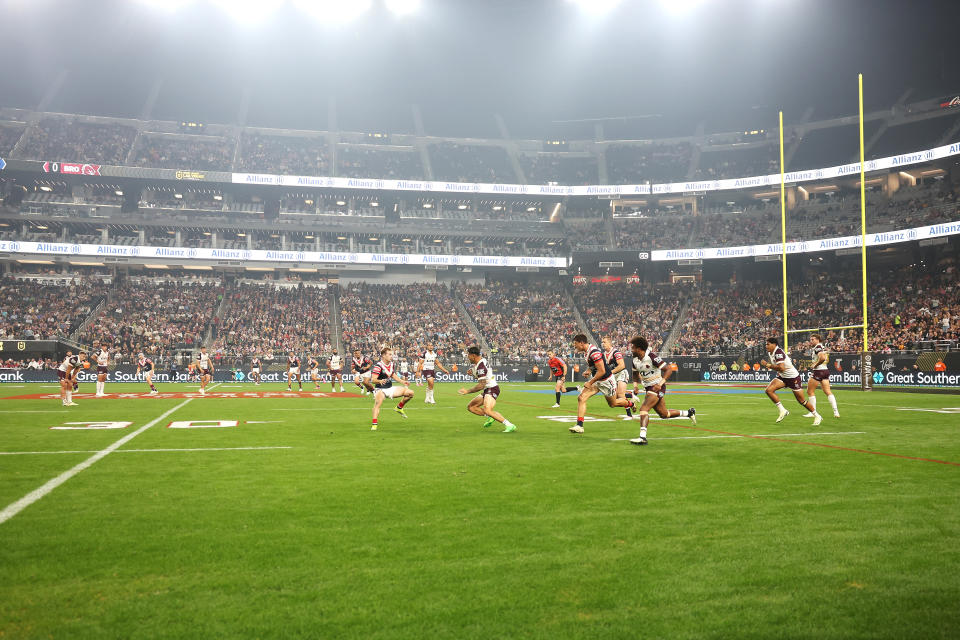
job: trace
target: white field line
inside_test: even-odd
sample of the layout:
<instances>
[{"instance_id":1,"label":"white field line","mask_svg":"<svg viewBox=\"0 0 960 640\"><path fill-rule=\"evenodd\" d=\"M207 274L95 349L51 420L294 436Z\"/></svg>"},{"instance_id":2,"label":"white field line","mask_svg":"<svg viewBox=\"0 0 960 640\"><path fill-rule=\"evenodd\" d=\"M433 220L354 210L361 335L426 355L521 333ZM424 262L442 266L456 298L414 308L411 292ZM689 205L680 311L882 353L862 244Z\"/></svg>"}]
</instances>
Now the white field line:
<instances>
[{"instance_id":1,"label":"white field line","mask_svg":"<svg viewBox=\"0 0 960 640\"><path fill-rule=\"evenodd\" d=\"M177 448L155 449L119 449L114 452L116 453L188 452L229 451L291 449L294 447L288 446L263 446L259 447L236 447L214 448ZM91 450L75 451L63 450L65 451L33 451L11 452L0 452L0 455L39 455L62 454L97 453L99 452Z\"/></svg>"},{"instance_id":2,"label":"white field line","mask_svg":"<svg viewBox=\"0 0 960 640\"><path fill-rule=\"evenodd\" d=\"M70 411L66 409L58 410L54 410L0 410L0 413L69 413Z\"/></svg>"},{"instance_id":3,"label":"white field line","mask_svg":"<svg viewBox=\"0 0 960 640\"><path fill-rule=\"evenodd\" d=\"M189 398L165 412L139 429L121 438L112 444L96 453L86 460L57 476L20 499L12 503L0 511L0 524L10 519L27 507L41 499L51 492L56 488L139 435L189 403L194 398Z\"/></svg>"},{"instance_id":4,"label":"white field line","mask_svg":"<svg viewBox=\"0 0 960 640\"><path fill-rule=\"evenodd\" d=\"M694 436L656 437L656 441L665 440L691 440L710 439L733 438L766 438L823 436L862 434L867 433L862 431L852 431L848 432L821 432L799 433L767 434L722 435ZM630 440L627 438L611 438L610 441L625 441Z\"/></svg>"},{"instance_id":5,"label":"white field line","mask_svg":"<svg viewBox=\"0 0 960 640\"><path fill-rule=\"evenodd\" d=\"M308 411L312 412L321 411L335 411L339 412L346 411L365 411L369 412L372 408L372 404L368 407L356 407L334 408L279 408L269 410L271 411ZM403 408L406 410L449 409L465 409L466 404L462 407L448 406L417 407L413 407L408 404ZM385 411L387 407L383 406L380 411Z\"/></svg>"}]
</instances>

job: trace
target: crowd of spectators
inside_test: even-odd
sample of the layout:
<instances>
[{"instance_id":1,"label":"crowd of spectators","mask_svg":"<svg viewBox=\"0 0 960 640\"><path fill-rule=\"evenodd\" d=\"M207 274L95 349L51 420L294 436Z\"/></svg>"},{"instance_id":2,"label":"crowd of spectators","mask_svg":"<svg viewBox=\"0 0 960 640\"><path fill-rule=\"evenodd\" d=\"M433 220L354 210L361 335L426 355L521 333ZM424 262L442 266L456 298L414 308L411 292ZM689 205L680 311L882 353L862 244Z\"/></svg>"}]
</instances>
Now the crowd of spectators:
<instances>
[{"instance_id":1,"label":"crowd of spectators","mask_svg":"<svg viewBox=\"0 0 960 640\"><path fill-rule=\"evenodd\" d=\"M739 354L742 350L761 346L766 337L782 333L782 316L776 311L783 306L778 297L782 294L779 288L764 284L731 283L720 285L704 285L694 292L691 303L673 341L672 355L694 355L698 353L721 354Z\"/></svg>"},{"instance_id":2,"label":"crowd of spectators","mask_svg":"<svg viewBox=\"0 0 960 640\"><path fill-rule=\"evenodd\" d=\"M138 140L133 157L133 165L138 167L216 171L230 171L233 164L235 146L235 142L226 138L202 137L183 135L143 134Z\"/></svg>"},{"instance_id":3,"label":"crowd of spectators","mask_svg":"<svg viewBox=\"0 0 960 640\"><path fill-rule=\"evenodd\" d=\"M9 126L4 124L0 124L0 157L9 157L10 153L23 134L24 130L23 126Z\"/></svg>"},{"instance_id":4,"label":"crowd of spectators","mask_svg":"<svg viewBox=\"0 0 960 640\"><path fill-rule=\"evenodd\" d=\"M383 148L340 145L337 150L337 175L343 177L362 178L397 179L424 180L425 176L419 152L415 150L403 151L391 150Z\"/></svg>"},{"instance_id":5,"label":"crowd of spectators","mask_svg":"<svg viewBox=\"0 0 960 640\"><path fill-rule=\"evenodd\" d=\"M412 359L424 350L428 343L432 343L444 364L463 362L466 349L475 343L475 339L460 316L450 292L445 286L437 284L381 285L376 284L350 284L340 289L339 296L343 343L346 350L358 349L375 360L384 346L391 346L398 356Z\"/></svg>"},{"instance_id":6,"label":"crowd of spectators","mask_svg":"<svg viewBox=\"0 0 960 640\"><path fill-rule=\"evenodd\" d=\"M153 356L179 349L194 349L199 347L223 294L223 286L212 284L169 281L127 282L115 286L110 299L93 323L81 333L80 341L87 345L99 340L126 354L142 352Z\"/></svg>"},{"instance_id":7,"label":"crowd of spectators","mask_svg":"<svg viewBox=\"0 0 960 640\"><path fill-rule=\"evenodd\" d=\"M103 124L75 121L65 118L46 118L27 130L17 155L22 159L93 163L119 165L123 165L136 136L136 130L132 127L113 124Z\"/></svg>"},{"instance_id":8,"label":"crowd of spectators","mask_svg":"<svg viewBox=\"0 0 960 640\"><path fill-rule=\"evenodd\" d=\"M497 145L463 145L452 143L439 143L428 146L435 180L478 183L514 183L519 182L511 165L505 148Z\"/></svg>"},{"instance_id":9,"label":"crowd of spectators","mask_svg":"<svg viewBox=\"0 0 960 640\"><path fill-rule=\"evenodd\" d=\"M242 136L238 170L244 172L283 175L330 176L327 150L327 139L320 137L302 137L267 135L252 133Z\"/></svg>"},{"instance_id":10,"label":"crowd of spectators","mask_svg":"<svg viewBox=\"0 0 960 640\"><path fill-rule=\"evenodd\" d=\"M612 145L606 149L607 170L610 184L642 184L648 182L681 182L685 180L688 172L692 151L692 147L688 142L674 144L662 143L639 145Z\"/></svg>"},{"instance_id":11,"label":"crowd of spectators","mask_svg":"<svg viewBox=\"0 0 960 640\"><path fill-rule=\"evenodd\" d=\"M4 277L0 286L0 339L36 340L68 337L75 331L107 294L107 286L95 278L65 278L60 284L47 281Z\"/></svg>"},{"instance_id":12,"label":"crowd of spectators","mask_svg":"<svg viewBox=\"0 0 960 640\"><path fill-rule=\"evenodd\" d=\"M329 300L326 288L306 285L294 286L277 286L270 282L262 284L242 283L227 292L227 308L223 318L216 325L212 352L227 357L250 357L255 356L282 359L290 352L320 356L331 352Z\"/></svg>"},{"instance_id":13,"label":"crowd of spectators","mask_svg":"<svg viewBox=\"0 0 960 640\"><path fill-rule=\"evenodd\" d=\"M730 179L773 174L780 172L778 149L777 145L765 144L764 145L742 148L732 147L717 151L702 151L695 176L697 180L709 180Z\"/></svg>"},{"instance_id":14,"label":"crowd of spectators","mask_svg":"<svg viewBox=\"0 0 960 640\"><path fill-rule=\"evenodd\" d=\"M573 287L572 294L585 322L597 338L610 337L614 345L624 348L634 335L643 335L655 350L661 347L669 335L684 302L693 295L688 285L662 285L647 283L627 283L624 279L616 282L578 286Z\"/></svg>"},{"instance_id":15,"label":"crowd of spectators","mask_svg":"<svg viewBox=\"0 0 960 640\"><path fill-rule=\"evenodd\" d=\"M569 348L569 340L580 331L562 286L558 283L538 282L536 286L502 281L490 281L485 286L473 285L462 285L457 288L457 293L474 322L487 341L493 353L508 357L525 358L542 358L548 349L563 350Z\"/></svg>"},{"instance_id":16,"label":"crowd of spectators","mask_svg":"<svg viewBox=\"0 0 960 640\"><path fill-rule=\"evenodd\" d=\"M525 175L527 184L546 184L555 183L565 185L594 185L599 184L598 160L595 156L572 155L552 153L539 153L532 156L520 155L520 163Z\"/></svg>"}]
</instances>

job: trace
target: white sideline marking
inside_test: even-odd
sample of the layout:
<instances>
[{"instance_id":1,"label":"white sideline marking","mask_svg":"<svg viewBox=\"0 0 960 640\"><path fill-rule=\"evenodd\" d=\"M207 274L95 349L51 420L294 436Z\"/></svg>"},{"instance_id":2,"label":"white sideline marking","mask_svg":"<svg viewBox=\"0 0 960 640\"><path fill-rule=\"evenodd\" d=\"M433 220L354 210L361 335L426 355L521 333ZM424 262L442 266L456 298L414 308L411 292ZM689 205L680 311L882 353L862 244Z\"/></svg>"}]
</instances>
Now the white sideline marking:
<instances>
[{"instance_id":1,"label":"white sideline marking","mask_svg":"<svg viewBox=\"0 0 960 640\"><path fill-rule=\"evenodd\" d=\"M271 409L271 411L339 411L371 411L372 405L371 406L365 407L328 408L281 408ZM450 409L461 408L463 407L445 406L434 406L433 409ZM414 410L425 409L428 407L411 407L409 404L404 407L405 410Z\"/></svg>"},{"instance_id":2,"label":"white sideline marking","mask_svg":"<svg viewBox=\"0 0 960 640\"><path fill-rule=\"evenodd\" d=\"M54 489L114 451L124 444L183 407L194 398L188 398L181 403L165 412L139 429L127 435L105 448L97 452L91 457L56 477L0 511L0 524L8 520L30 505L39 500L54 490Z\"/></svg>"},{"instance_id":3,"label":"white sideline marking","mask_svg":"<svg viewBox=\"0 0 960 640\"><path fill-rule=\"evenodd\" d=\"M4 508L0 513L0 524L10 519L27 507L36 502L79 473L116 450L120 447L189 403L194 398L188 398L181 403L165 412L139 429L127 435L105 448L99 451L89 458L49 481L20 499Z\"/></svg>"},{"instance_id":4,"label":"white sideline marking","mask_svg":"<svg viewBox=\"0 0 960 640\"><path fill-rule=\"evenodd\" d=\"M769 434L722 435L694 436L658 437L655 440L665 440L676 439L680 440L699 439L739 438L776 438L780 437L813 436L847 435L854 434L863 434L867 432L859 431L852 431L850 432L821 432L799 433ZM625 441L630 440L627 438L613 438L609 441Z\"/></svg>"},{"instance_id":5,"label":"white sideline marking","mask_svg":"<svg viewBox=\"0 0 960 640\"><path fill-rule=\"evenodd\" d=\"M69 410L64 409L60 410L54 410L0 410L0 413L69 413Z\"/></svg>"},{"instance_id":6,"label":"white sideline marking","mask_svg":"<svg viewBox=\"0 0 960 640\"><path fill-rule=\"evenodd\" d=\"M260 450L285 449L291 449L294 447L288 446L263 446L261 447L239 447L217 448L180 448L158 449L117 449L115 453L167 452L190 452L223 451ZM68 451L33 451L11 452L0 452L0 455L39 455L62 454L96 453L98 452L93 450L75 451Z\"/></svg>"}]
</instances>

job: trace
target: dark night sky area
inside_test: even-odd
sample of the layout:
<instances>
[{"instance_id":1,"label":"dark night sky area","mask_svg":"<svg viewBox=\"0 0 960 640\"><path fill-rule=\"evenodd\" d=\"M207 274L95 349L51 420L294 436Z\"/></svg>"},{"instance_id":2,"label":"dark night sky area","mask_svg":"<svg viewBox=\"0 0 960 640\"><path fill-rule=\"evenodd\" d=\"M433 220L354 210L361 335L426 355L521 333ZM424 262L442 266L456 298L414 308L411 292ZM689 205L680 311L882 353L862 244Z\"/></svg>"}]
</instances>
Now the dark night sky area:
<instances>
[{"instance_id":1,"label":"dark night sky area","mask_svg":"<svg viewBox=\"0 0 960 640\"><path fill-rule=\"evenodd\" d=\"M706 121L708 132L774 124L779 107L789 122L813 105L816 118L856 113L856 73L864 72L867 109L888 107L908 88L915 88L914 100L960 91L960 58L952 34L959 14L957 2L858 0L707 0L684 15L670 15L659 0L626 0L606 17L590 18L565 0L425 0L420 13L397 20L378 4L365 16L344 26L323 25L288 6L255 26L240 26L203 0L169 15L131 0L0 0L0 105L35 108L60 71L70 71L50 110L137 117L156 78L163 78L163 88L154 109L154 118L236 122L244 87L252 90L249 125L326 129L328 98L336 98L341 130L413 131L410 104L420 104L428 134L498 136L491 114L502 113L513 137L590 136L591 125L552 125L555 120L657 115L628 124L647 136L691 134L697 122Z\"/></svg>"}]
</instances>

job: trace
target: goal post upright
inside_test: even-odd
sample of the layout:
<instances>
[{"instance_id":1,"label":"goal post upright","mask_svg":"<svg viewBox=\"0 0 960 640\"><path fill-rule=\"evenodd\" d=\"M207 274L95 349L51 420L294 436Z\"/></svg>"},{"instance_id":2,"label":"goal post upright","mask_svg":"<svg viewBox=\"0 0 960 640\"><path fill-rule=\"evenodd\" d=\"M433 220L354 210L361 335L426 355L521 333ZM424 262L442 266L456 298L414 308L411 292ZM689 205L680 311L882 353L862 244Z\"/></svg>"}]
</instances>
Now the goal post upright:
<instances>
[{"instance_id":1,"label":"goal post upright","mask_svg":"<svg viewBox=\"0 0 960 640\"><path fill-rule=\"evenodd\" d=\"M859 131L860 188L861 214L861 252L863 320L862 324L863 338L861 361L861 390L868 391L872 389L872 357L868 350L868 308L866 257L866 211L865 188L865 157L864 134L863 79L862 72L858 77Z\"/></svg>"},{"instance_id":2,"label":"goal post upright","mask_svg":"<svg viewBox=\"0 0 960 640\"><path fill-rule=\"evenodd\" d=\"M782 242L782 252L781 256L782 268L783 312L783 348L785 353L789 353L787 278L786 231L785 226L786 209L785 194L784 139L783 128L783 114L782 109L779 113L779 143L780 165L781 238Z\"/></svg>"}]
</instances>

